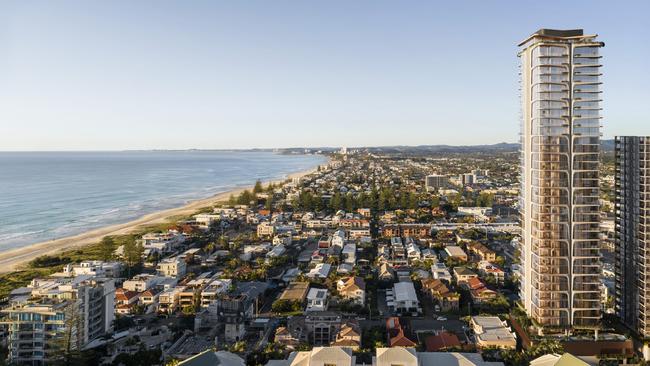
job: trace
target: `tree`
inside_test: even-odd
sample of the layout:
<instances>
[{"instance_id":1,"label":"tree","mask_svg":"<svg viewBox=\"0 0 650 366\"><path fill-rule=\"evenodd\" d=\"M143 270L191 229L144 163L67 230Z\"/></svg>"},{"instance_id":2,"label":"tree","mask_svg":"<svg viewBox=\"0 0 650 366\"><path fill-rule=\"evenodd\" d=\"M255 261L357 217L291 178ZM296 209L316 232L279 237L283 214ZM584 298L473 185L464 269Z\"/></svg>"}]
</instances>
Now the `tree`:
<instances>
[{"instance_id":1,"label":"tree","mask_svg":"<svg viewBox=\"0 0 650 366\"><path fill-rule=\"evenodd\" d=\"M109 261L113 258L113 254L115 250L115 243L113 239L109 236L104 236L106 237L103 237L100 243L100 256L103 261Z\"/></svg>"},{"instance_id":2,"label":"tree","mask_svg":"<svg viewBox=\"0 0 650 366\"><path fill-rule=\"evenodd\" d=\"M257 180L255 184L253 189L253 193L257 194L263 192L262 182L259 180Z\"/></svg>"},{"instance_id":3,"label":"tree","mask_svg":"<svg viewBox=\"0 0 650 366\"><path fill-rule=\"evenodd\" d=\"M492 207L494 200L494 194L491 193L481 192L478 197L476 202L477 206L482 207Z\"/></svg>"},{"instance_id":4,"label":"tree","mask_svg":"<svg viewBox=\"0 0 650 366\"><path fill-rule=\"evenodd\" d=\"M415 193L414 192L410 192L408 196L408 208L413 209L417 209L418 207L418 199Z\"/></svg>"},{"instance_id":5,"label":"tree","mask_svg":"<svg viewBox=\"0 0 650 366\"><path fill-rule=\"evenodd\" d=\"M338 192L336 192L332 197L330 201L330 207L333 211L337 211L341 209L342 207L341 198L341 194Z\"/></svg>"},{"instance_id":6,"label":"tree","mask_svg":"<svg viewBox=\"0 0 650 366\"><path fill-rule=\"evenodd\" d=\"M229 205L233 205L237 204L237 198L235 198L235 196L231 194L228 201Z\"/></svg>"},{"instance_id":7,"label":"tree","mask_svg":"<svg viewBox=\"0 0 650 366\"><path fill-rule=\"evenodd\" d=\"M279 299L272 303L272 311L279 314L283 313L296 312L302 310L302 305L300 301L294 300L283 299Z\"/></svg>"},{"instance_id":8,"label":"tree","mask_svg":"<svg viewBox=\"0 0 650 366\"><path fill-rule=\"evenodd\" d=\"M355 207L355 201L353 196L351 193L347 193L345 197L345 208L347 212L353 212Z\"/></svg>"},{"instance_id":9,"label":"tree","mask_svg":"<svg viewBox=\"0 0 650 366\"><path fill-rule=\"evenodd\" d=\"M81 345L81 341L78 337L78 333L81 326L82 319L79 308L80 304L79 300L70 303L63 309L63 323L64 325L62 329L63 333L58 336L61 337L54 340L54 348L60 348L65 365L70 365L73 359L79 356L79 350Z\"/></svg>"},{"instance_id":10,"label":"tree","mask_svg":"<svg viewBox=\"0 0 650 366\"><path fill-rule=\"evenodd\" d=\"M131 237L124 244L124 254L125 260L130 269L135 266L142 263L142 256L144 252L144 248L141 242L136 240L135 238Z\"/></svg>"},{"instance_id":11,"label":"tree","mask_svg":"<svg viewBox=\"0 0 650 366\"><path fill-rule=\"evenodd\" d=\"M248 190L243 190L240 194L237 199L237 203L243 205L247 205L249 204L256 198L255 195Z\"/></svg>"}]
</instances>

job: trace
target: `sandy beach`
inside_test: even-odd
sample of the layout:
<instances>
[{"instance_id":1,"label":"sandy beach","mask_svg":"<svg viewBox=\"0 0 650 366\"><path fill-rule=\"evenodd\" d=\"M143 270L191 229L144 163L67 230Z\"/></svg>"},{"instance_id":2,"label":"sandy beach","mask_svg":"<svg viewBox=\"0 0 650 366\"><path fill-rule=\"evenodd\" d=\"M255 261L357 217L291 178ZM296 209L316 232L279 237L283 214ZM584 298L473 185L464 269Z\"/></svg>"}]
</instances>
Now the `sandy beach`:
<instances>
[{"instance_id":1,"label":"sandy beach","mask_svg":"<svg viewBox=\"0 0 650 366\"><path fill-rule=\"evenodd\" d=\"M185 215L190 215L203 208L213 205L218 202L227 200L232 195L237 195L246 189L251 190L252 186L243 187L220 193L208 198L193 201L183 206L169 209L148 214L130 222L108 226L92 230L73 236L32 244L24 247L13 249L0 253L0 274L20 269L21 266L39 256L49 254L55 254L62 251L81 247L98 242L106 235L122 235L130 233L143 226L162 223L173 217ZM271 181L275 184L283 182L287 179L298 178L316 171L317 167L308 170L290 174L281 180ZM264 182L265 187L271 182Z\"/></svg>"}]
</instances>

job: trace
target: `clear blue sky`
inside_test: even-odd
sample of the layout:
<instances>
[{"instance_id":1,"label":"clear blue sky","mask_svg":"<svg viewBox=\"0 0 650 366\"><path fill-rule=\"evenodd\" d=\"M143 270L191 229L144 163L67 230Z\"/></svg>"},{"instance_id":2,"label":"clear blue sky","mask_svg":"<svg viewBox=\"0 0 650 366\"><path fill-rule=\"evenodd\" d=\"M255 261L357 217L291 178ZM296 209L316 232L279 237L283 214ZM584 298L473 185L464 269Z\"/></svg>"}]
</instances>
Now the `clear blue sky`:
<instances>
[{"instance_id":1,"label":"clear blue sky","mask_svg":"<svg viewBox=\"0 0 650 366\"><path fill-rule=\"evenodd\" d=\"M0 1L0 150L85 150L175 148L227 148L317 146L363 146L516 142L518 132L517 43L539 28L584 28L587 33L597 33L604 42L604 137L620 134L650 134L650 1L320 1Z\"/></svg>"}]
</instances>

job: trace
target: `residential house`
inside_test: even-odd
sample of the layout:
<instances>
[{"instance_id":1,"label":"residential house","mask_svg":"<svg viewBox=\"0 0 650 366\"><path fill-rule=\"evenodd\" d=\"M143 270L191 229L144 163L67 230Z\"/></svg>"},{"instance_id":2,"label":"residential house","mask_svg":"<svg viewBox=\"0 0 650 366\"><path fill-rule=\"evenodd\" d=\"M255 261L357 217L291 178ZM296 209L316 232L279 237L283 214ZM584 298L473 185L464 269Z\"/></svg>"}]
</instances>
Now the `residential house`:
<instances>
[{"instance_id":1,"label":"residential house","mask_svg":"<svg viewBox=\"0 0 650 366\"><path fill-rule=\"evenodd\" d=\"M343 248L341 254L342 260L346 263L352 264L356 263L356 244L352 243L348 244L346 244Z\"/></svg>"},{"instance_id":2,"label":"residential house","mask_svg":"<svg viewBox=\"0 0 650 366\"><path fill-rule=\"evenodd\" d=\"M449 270L444 263L436 263L431 266L431 268L432 278L441 280L445 281L449 284L451 282L453 277L452 276Z\"/></svg>"},{"instance_id":3,"label":"residential house","mask_svg":"<svg viewBox=\"0 0 650 366\"><path fill-rule=\"evenodd\" d=\"M461 348L461 344L459 339L456 334L446 331L440 331L435 334L425 338L425 348L427 352L435 352L446 351L452 349L457 349Z\"/></svg>"},{"instance_id":4,"label":"residential house","mask_svg":"<svg viewBox=\"0 0 650 366\"><path fill-rule=\"evenodd\" d=\"M349 277L345 278L341 278L337 283L337 290L342 299L350 300L354 303L363 306L365 305L365 281L360 277Z\"/></svg>"},{"instance_id":5,"label":"residential house","mask_svg":"<svg viewBox=\"0 0 650 366\"><path fill-rule=\"evenodd\" d=\"M465 262L469 259L468 258L467 254L463 251L461 247L449 245L444 248L444 253L446 258L451 258Z\"/></svg>"},{"instance_id":6,"label":"residential house","mask_svg":"<svg viewBox=\"0 0 650 366\"><path fill-rule=\"evenodd\" d=\"M275 233L275 226L270 223L266 221L262 222L257 225L257 236L261 238L268 238L272 237Z\"/></svg>"},{"instance_id":7,"label":"residential house","mask_svg":"<svg viewBox=\"0 0 650 366\"><path fill-rule=\"evenodd\" d=\"M346 235L344 230L339 230L335 231L331 238L330 245L331 246L336 246L342 249L345 244Z\"/></svg>"},{"instance_id":8,"label":"residential house","mask_svg":"<svg viewBox=\"0 0 650 366\"><path fill-rule=\"evenodd\" d=\"M186 286L181 286L168 289L161 292L158 296L158 313L170 314L174 313L179 307L180 299L180 295L184 290Z\"/></svg>"},{"instance_id":9,"label":"residential house","mask_svg":"<svg viewBox=\"0 0 650 366\"><path fill-rule=\"evenodd\" d=\"M488 348L493 347L509 349L515 349L517 344L516 334L508 327L507 323L495 316L473 316L470 320L470 325L474 332L477 346L481 348Z\"/></svg>"},{"instance_id":10,"label":"residential house","mask_svg":"<svg viewBox=\"0 0 650 366\"><path fill-rule=\"evenodd\" d=\"M300 340L295 337L289 330L288 328L283 326L279 326L275 331L274 340L273 338L274 343L282 345L291 350L295 349L300 343Z\"/></svg>"},{"instance_id":11,"label":"residential house","mask_svg":"<svg viewBox=\"0 0 650 366\"><path fill-rule=\"evenodd\" d=\"M328 307L329 303L329 293L327 289L311 288L307 295L307 300L306 311L326 311Z\"/></svg>"},{"instance_id":12,"label":"residential house","mask_svg":"<svg viewBox=\"0 0 650 366\"><path fill-rule=\"evenodd\" d=\"M480 257L484 261L494 262L497 256L495 252L479 242L473 241L469 243L468 242L467 247L468 251Z\"/></svg>"},{"instance_id":13,"label":"residential house","mask_svg":"<svg viewBox=\"0 0 650 366\"><path fill-rule=\"evenodd\" d=\"M206 309L212 304L217 301L219 295L223 294L230 290L232 285L232 279L224 279L214 278L203 288L200 295L201 297L201 308Z\"/></svg>"},{"instance_id":14,"label":"residential house","mask_svg":"<svg viewBox=\"0 0 650 366\"><path fill-rule=\"evenodd\" d=\"M310 270L306 275L309 278L320 278L322 279L327 278L330 272L331 268L331 264L325 263L318 263L315 267Z\"/></svg>"},{"instance_id":15,"label":"residential house","mask_svg":"<svg viewBox=\"0 0 650 366\"><path fill-rule=\"evenodd\" d=\"M454 311L459 309L459 303L460 295L455 292L451 292L445 284L440 279L425 279L421 281L422 285L422 291L434 301L438 305L442 311Z\"/></svg>"},{"instance_id":16,"label":"residential house","mask_svg":"<svg viewBox=\"0 0 650 366\"><path fill-rule=\"evenodd\" d=\"M331 346L338 346L350 348L354 351L358 351L361 346L361 330L358 324L354 321L348 321L341 326L341 328L337 334L335 340L331 344Z\"/></svg>"},{"instance_id":17,"label":"residential house","mask_svg":"<svg viewBox=\"0 0 650 366\"><path fill-rule=\"evenodd\" d=\"M497 283L502 284L505 282L505 272L497 266L487 261L482 261L478 263L479 272L484 276L488 276L490 275L494 277Z\"/></svg>"},{"instance_id":18,"label":"residential house","mask_svg":"<svg viewBox=\"0 0 650 366\"><path fill-rule=\"evenodd\" d=\"M460 267L454 267L453 271L457 284L460 285L467 283L471 278L477 278L479 274L477 274L468 268L463 266L458 266Z\"/></svg>"},{"instance_id":19,"label":"residential house","mask_svg":"<svg viewBox=\"0 0 650 366\"><path fill-rule=\"evenodd\" d=\"M497 293L495 291L488 289L484 283L478 278L473 278L463 285L470 291L470 295L475 305L479 305L485 302L497 297Z\"/></svg>"},{"instance_id":20,"label":"residential house","mask_svg":"<svg viewBox=\"0 0 650 366\"><path fill-rule=\"evenodd\" d=\"M391 347L416 347L417 344L406 336L404 328L400 322L400 318L396 317L389 317L386 321L386 328L387 332L388 344Z\"/></svg>"},{"instance_id":21,"label":"residential house","mask_svg":"<svg viewBox=\"0 0 650 366\"><path fill-rule=\"evenodd\" d=\"M139 293L134 291L130 291L123 288L119 288L115 290L115 312L118 314L131 314L133 307L138 304Z\"/></svg>"},{"instance_id":22,"label":"residential house","mask_svg":"<svg viewBox=\"0 0 650 366\"><path fill-rule=\"evenodd\" d=\"M382 281L393 281L395 277L395 274L393 269L392 266L387 263L382 263L379 267L378 275L378 279Z\"/></svg>"}]
</instances>

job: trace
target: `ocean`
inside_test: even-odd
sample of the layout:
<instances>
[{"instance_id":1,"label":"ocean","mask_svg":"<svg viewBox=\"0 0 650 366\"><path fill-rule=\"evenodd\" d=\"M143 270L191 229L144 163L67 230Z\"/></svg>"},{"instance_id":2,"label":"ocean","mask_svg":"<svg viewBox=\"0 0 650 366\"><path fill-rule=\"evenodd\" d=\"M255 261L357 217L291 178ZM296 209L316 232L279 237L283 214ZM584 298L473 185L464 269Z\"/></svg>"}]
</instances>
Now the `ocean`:
<instances>
[{"instance_id":1,"label":"ocean","mask_svg":"<svg viewBox=\"0 0 650 366\"><path fill-rule=\"evenodd\" d=\"M26 246L33 243L75 235L96 228L130 221L149 213L181 206L193 200L204 198L236 188L251 185L258 179L265 181L280 179L291 173L308 170L326 162L326 158L318 155L283 155L270 152L218 151L129 151L125 152L0 152L0 251Z\"/></svg>"}]
</instances>

